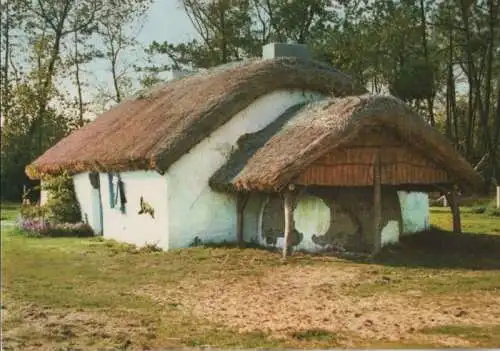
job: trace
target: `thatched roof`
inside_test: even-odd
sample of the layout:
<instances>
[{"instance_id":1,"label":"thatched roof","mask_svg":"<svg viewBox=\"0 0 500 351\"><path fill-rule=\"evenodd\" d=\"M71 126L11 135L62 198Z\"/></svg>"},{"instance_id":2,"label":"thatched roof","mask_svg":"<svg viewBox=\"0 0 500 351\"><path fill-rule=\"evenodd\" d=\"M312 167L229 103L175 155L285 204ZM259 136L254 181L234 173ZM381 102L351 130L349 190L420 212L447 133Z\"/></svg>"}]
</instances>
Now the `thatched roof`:
<instances>
[{"instance_id":1,"label":"thatched roof","mask_svg":"<svg viewBox=\"0 0 500 351\"><path fill-rule=\"evenodd\" d=\"M342 98L335 98L290 109L275 122L260 132L242 137L239 142L239 148L225 165L215 173L210 182L212 187L222 190L255 191L279 191L292 181L304 169L327 152L346 144L368 127L380 127L389 129L402 140L406 140L413 147L418 149L454 178L459 184L475 188L481 185L482 180L469 163L457 153L445 137L416 114L403 102L393 97L362 95Z\"/></svg>"},{"instance_id":2,"label":"thatched roof","mask_svg":"<svg viewBox=\"0 0 500 351\"><path fill-rule=\"evenodd\" d=\"M336 96L343 96L364 93L365 89L356 85L350 77L322 63L294 58L280 58L268 60L254 60L224 67L193 75L168 83L148 93L142 93L134 99L123 102L97 118L96 120L66 137L27 167L28 175L35 178L47 174L59 173L64 170L74 173L91 170L102 171L120 171L140 169L152 169L164 173L171 164L240 111L262 96L277 90L294 90L311 91Z\"/></svg>"}]
</instances>

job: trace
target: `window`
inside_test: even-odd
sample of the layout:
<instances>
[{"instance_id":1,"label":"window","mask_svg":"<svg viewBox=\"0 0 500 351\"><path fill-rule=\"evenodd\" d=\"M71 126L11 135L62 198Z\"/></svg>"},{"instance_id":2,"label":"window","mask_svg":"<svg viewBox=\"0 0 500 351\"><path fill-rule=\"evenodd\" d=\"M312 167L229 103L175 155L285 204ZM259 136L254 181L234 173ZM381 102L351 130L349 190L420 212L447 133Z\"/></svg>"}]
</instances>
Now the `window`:
<instances>
[{"instance_id":1,"label":"window","mask_svg":"<svg viewBox=\"0 0 500 351\"><path fill-rule=\"evenodd\" d=\"M124 214L126 210L125 204L126 205L125 187L123 182L119 174L115 173L108 173L109 189L110 208L117 208L118 205L120 210Z\"/></svg>"},{"instance_id":2,"label":"window","mask_svg":"<svg viewBox=\"0 0 500 351\"><path fill-rule=\"evenodd\" d=\"M90 182L92 187L95 189L99 189L100 185L99 173L95 172L90 172L89 175Z\"/></svg>"}]
</instances>

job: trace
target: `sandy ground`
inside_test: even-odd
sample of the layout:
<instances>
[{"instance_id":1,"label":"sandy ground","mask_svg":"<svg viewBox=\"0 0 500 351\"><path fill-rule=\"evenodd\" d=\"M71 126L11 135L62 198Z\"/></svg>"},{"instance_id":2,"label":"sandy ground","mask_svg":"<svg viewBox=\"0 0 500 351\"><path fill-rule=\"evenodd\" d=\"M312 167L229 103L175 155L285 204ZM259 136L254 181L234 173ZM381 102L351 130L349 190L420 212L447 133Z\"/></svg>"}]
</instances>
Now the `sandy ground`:
<instances>
[{"instance_id":1,"label":"sandy ground","mask_svg":"<svg viewBox=\"0 0 500 351\"><path fill-rule=\"evenodd\" d=\"M462 345L469 346L468 342L452 336L423 335L419 333L422 328L449 325L491 325L500 324L500 296L492 292L481 292L481 296L472 294L467 296L448 294L437 299L425 296L421 291L414 290L396 294L383 293L365 297L350 293L362 281L366 281L367 277L359 274L359 268L347 269L340 271L318 267L289 268L285 266L272 270L261 278L247 277L230 280L224 279L199 282L191 279L185 279L175 290L154 286L147 286L135 293L148 296L163 304L178 304L198 317L242 331L266 331L277 337L283 337L293 331L302 330L321 329L345 335L353 335L358 339L383 340L390 341L413 340L438 342L444 346Z\"/></svg>"}]
</instances>

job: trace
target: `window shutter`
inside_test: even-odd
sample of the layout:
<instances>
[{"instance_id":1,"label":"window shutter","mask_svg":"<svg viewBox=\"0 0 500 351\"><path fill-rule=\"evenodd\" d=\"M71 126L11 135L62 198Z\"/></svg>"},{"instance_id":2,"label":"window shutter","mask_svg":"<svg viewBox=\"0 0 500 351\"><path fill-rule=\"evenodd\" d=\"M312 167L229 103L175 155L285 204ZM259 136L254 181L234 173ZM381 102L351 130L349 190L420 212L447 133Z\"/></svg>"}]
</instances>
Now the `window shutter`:
<instances>
[{"instance_id":1,"label":"window shutter","mask_svg":"<svg viewBox=\"0 0 500 351\"><path fill-rule=\"evenodd\" d=\"M110 208L114 208L115 202L115 193L113 183L113 175L112 173L108 173L109 192L109 196Z\"/></svg>"}]
</instances>

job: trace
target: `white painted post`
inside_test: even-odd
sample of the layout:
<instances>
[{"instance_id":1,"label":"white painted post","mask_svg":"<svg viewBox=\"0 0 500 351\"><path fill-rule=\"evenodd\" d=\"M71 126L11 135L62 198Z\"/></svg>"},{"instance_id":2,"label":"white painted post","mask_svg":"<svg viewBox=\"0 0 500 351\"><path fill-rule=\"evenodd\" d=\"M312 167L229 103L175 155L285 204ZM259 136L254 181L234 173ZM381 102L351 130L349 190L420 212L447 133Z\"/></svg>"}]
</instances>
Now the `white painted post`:
<instances>
[{"instance_id":1,"label":"white painted post","mask_svg":"<svg viewBox=\"0 0 500 351\"><path fill-rule=\"evenodd\" d=\"M442 196L443 200L443 207L447 207L448 206L447 201L447 199L445 195Z\"/></svg>"},{"instance_id":2,"label":"white painted post","mask_svg":"<svg viewBox=\"0 0 500 351\"><path fill-rule=\"evenodd\" d=\"M496 189L496 207L499 208L500 208L500 186L497 186Z\"/></svg>"}]
</instances>

